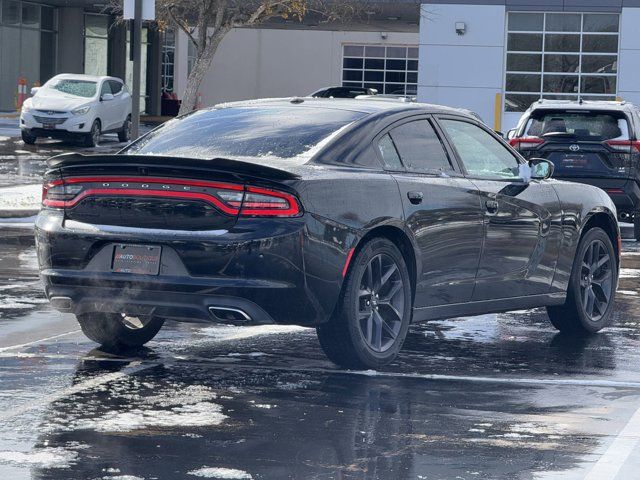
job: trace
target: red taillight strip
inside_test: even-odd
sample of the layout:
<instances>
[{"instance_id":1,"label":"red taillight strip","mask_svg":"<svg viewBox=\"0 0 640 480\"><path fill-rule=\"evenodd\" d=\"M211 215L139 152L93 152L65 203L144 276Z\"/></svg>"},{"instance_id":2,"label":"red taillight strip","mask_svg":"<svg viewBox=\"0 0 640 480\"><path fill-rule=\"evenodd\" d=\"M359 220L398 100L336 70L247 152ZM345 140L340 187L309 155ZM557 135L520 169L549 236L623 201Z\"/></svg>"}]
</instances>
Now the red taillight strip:
<instances>
[{"instance_id":1,"label":"red taillight strip","mask_svg":"<svg viewBox=\"0 0 640 480\"><path fill-rule=\"evenodd\" d=\"M184 192L153 190L127 189L121 188L117 189L105 188L92 188L84 191L71 200L67 201L45 199L42 203L46 206L58 208L72 208L85 198L94 195L120 195L142 197L155 197L185 199L192 199L201 200L213 205L229 215L238 215L238 209L230 208L214 196L206 193L192 192Z\"/></svg>"},{"instance_id":2,"label":"red taillight strip","mask_svg":"<svg viewBox=\"0 0 640 480\"><path fill-rule=\"evenodd\" d=\"M244 215L253 216L257 215L280 216L295 216L300 214L300 207L298 202L294 195L269 189L256 187L247 187L246 192L270 196L283 199L288 202L289 208L285 209L277 208L256 208L257 206L253 201L242 205L241 214Z\"/></svg>"},{"instance_id":3,"label":"red taillight strip","mask_svg":"<svg viewBox=\"0 0 640 480\"><path fill-rule=\"evenodd\" d=\"M182 179L174 178L148 177L71 177L56 182L68 184L81 183L96 183L100 182L104 183L111 182L134 183L140 183L144 184L151 183L162 183L174 185L195 186L240 191L244 189L243 185L229 183Z\"/></svg>"}]
</instances>

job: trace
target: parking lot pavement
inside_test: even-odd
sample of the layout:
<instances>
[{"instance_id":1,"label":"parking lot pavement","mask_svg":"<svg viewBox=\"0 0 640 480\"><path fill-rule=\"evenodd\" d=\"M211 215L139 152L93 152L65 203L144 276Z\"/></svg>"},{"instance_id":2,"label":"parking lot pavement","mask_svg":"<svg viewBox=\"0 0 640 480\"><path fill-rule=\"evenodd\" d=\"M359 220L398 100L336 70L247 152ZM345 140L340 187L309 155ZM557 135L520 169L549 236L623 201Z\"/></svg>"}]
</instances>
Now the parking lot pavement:
<instances>
[{"instance_id":1,"label":"parking lot pavement","mask_svg":"<svg viewBox=\"0 0 640 480\"><path fill-rule=\"evenodd\" d=\"M441 321L413 326L399 360L381 372L340 371L323 357L313 331L294 327L246 327L170 324L146 347L125 357L102 351L82 336L72 316L53 312L45 302L36 274L35 247L23 237L3 237L0 244L0 479L181 479L185 478L322 479L636 479L640 459L640 282L640 248L631 242L624 242L623 267L614 326L591 338L571 338L555 333L542 309Z\"/></svg>"}]
</instances>

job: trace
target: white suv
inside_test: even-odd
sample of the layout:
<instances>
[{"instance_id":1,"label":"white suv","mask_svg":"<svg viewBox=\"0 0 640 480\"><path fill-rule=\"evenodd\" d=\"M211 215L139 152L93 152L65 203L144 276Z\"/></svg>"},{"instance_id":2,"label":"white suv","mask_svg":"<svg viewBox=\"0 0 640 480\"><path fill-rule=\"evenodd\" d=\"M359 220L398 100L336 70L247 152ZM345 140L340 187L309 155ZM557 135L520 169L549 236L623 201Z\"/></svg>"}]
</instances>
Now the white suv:
<instances>
[{"instance_id":1,"label":"white suv","mask_svg":"<svg viewBox=\"0 0 640 480\"><path fill-rule=\"evenodd\" d=\"M120 142L130 141L132 100L130 93L121 79L113 77L69 74L61 74L52 78L41 87L32 89L32 97L26 100L23 105L20 118L20 125L23 142L33 145L38 137L59 138L82 138L86 147L96 146L102 133L117 133Z\"/></svg>"}]
</instances>

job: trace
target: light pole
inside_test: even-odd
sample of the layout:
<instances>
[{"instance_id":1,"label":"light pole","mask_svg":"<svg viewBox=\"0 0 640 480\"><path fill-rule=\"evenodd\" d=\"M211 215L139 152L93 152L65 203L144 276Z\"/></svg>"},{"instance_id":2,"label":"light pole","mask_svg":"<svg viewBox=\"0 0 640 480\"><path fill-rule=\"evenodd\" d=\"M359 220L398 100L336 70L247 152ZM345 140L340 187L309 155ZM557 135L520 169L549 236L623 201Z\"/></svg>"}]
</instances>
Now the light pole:
<instances>
[{"instance_id":1,"label":"light pole","mask_svg":"<svg viewBox=\"0 0 640 480\"><path fill-rule=\"evenodd\" d=\"M131 41L131 47L133 55L132 115L132 140L139 138L140 111L140 104L141 64L141 47L142 25L142 20L143 0L135 0L134 17L132 24Z\"/></svg>"}]
</instances>

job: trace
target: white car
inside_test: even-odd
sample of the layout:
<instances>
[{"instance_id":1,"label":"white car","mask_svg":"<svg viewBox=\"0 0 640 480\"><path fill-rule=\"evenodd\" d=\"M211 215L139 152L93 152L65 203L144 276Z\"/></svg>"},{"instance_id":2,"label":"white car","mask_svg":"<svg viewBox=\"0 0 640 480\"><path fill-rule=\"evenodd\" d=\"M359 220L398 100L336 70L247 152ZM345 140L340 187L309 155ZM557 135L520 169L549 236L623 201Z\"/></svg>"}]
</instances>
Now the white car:
<instances>
[{"instance_id":1,"label":"white car","mask_svg":"<svg viewBox=\"0 0 640 480\"><path fill-rule=\"evenodd\" d=\"M85 145L91 147L96 146L102 133L117 133L120 142L130 141L132 101L129 90L121 79L113 77L72 74L61 74L52 78L41 87L31 89L32 97L24 102L20 117L20 126L23 141L27 144L34 144L38 137L57 138L82 138Z\"/></svg>"}]
</instances>

